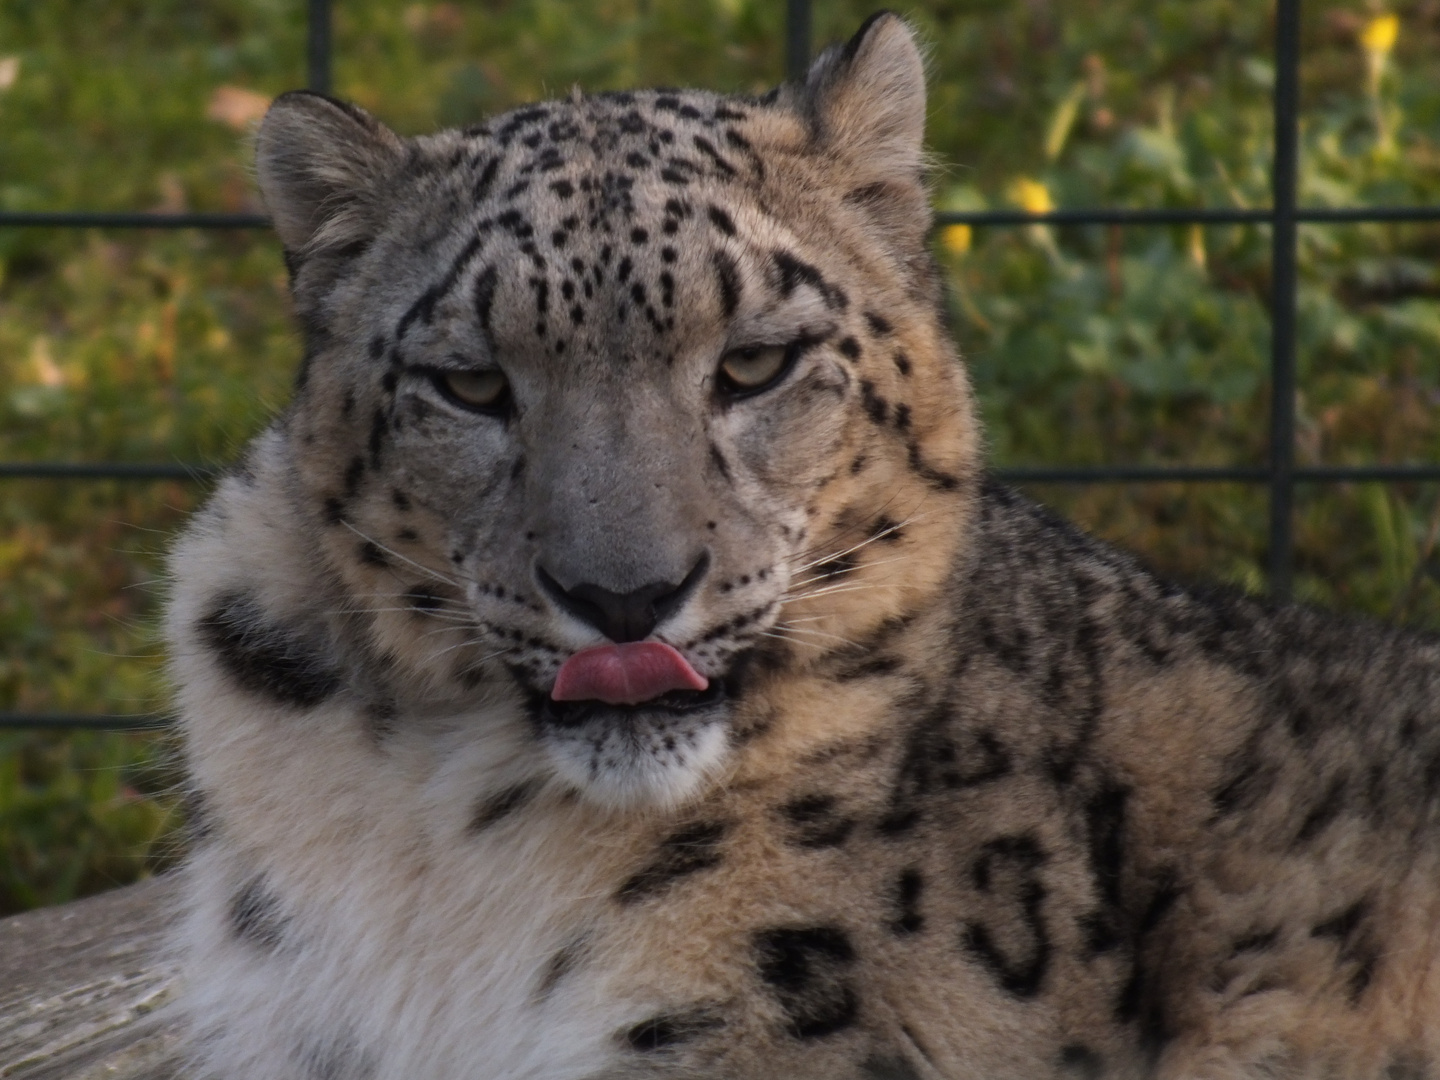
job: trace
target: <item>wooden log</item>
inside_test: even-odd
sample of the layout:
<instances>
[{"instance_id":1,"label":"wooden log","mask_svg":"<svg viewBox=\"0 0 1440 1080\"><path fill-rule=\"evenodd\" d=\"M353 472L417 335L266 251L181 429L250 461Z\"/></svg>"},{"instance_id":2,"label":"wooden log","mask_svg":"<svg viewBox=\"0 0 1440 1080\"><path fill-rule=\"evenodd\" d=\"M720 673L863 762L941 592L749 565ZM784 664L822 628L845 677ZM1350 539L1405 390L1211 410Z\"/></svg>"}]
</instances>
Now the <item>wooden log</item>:
<instances>
[{"instance_id":1,"label":"wooden log","mask_svg":"<svg viewBox=\"0 0 1440 1080\"><path fill-rule=\"evenodd\" d=\"M175 967L161 954L163 932L174 916L177 888L173 876L147 881L83 901L0 920L0 1079L18 1080L181 1080L176 1055L178 1038L173 1021L157 1010L172 997L176 981Z\"/></svg>"}]
</instances>

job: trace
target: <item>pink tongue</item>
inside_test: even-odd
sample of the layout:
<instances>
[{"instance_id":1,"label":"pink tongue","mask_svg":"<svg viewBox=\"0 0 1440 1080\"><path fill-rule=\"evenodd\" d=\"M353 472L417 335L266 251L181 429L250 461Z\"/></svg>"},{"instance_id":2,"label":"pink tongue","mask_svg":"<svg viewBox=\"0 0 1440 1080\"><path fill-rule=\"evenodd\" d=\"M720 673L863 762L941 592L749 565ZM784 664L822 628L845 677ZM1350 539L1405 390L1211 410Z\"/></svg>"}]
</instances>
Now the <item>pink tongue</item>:
<instances>
[{"instance_id":1,"label":"pink tongue","mask_svg":"<svg viewBox=\"0 0 1440 1080\"><path fill-rule=\"evenodd\" d=\"M676 649L662 642L644 641L631 643L595 646L572 655L560 668L551 696L555 701L599 700L609 704L633 705L651 700L669 691L678 689L705 690L709 681L694 669Z\"/></svg>"}]
</instances>

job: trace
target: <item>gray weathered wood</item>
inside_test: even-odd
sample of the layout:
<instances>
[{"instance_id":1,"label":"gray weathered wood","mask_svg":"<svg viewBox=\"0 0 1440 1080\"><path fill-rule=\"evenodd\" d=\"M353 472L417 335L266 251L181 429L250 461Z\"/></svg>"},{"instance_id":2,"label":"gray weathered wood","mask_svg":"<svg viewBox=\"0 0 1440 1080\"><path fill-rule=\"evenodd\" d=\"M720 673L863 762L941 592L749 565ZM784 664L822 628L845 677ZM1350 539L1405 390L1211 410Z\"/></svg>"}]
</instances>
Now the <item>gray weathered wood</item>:
<instances>
[{"instance_id":1,"label":"gray weathered wood","mask_svg":"<svg viewBox=\"0 0 1440 1080\"><path fill-rule=\"evenodd\" d=\"M159 878L75 903L0 920L0 1079L20 1080L180 1080L174 1056L177 1039L173 1025L155 1011L171 997L177 974L160 953L162 935L175 910L176 886L173 878Z\"/></svg>"}]
</instances>

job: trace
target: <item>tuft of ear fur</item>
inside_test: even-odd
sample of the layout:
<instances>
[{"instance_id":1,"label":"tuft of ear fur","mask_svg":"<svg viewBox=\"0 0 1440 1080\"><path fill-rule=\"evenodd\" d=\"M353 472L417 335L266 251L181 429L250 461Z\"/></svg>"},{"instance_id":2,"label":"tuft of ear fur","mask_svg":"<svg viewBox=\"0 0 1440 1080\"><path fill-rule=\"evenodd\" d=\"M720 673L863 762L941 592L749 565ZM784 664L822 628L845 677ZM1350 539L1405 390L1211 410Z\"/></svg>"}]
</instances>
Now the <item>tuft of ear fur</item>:
<instances>
[{"instance_id":1,"label":"tuft of ear fur","mask_svg":"<svg viewBox=\"0 0 1440 1080\"><path fill-rule=\"evenodd\" d=\"M383 182L403 159L403 140L362 109L311 91L291 91L276 98L264 117L256 141L256 163L259 188L286 251L303 257L323 248L339 247L368 239L374 231L374 194L383 188Z\"/></svg>"},{"instance_id":2,"label":"tuft of ear fur","mask_svg":"<svg viewBox=\"0 0 1440 1080\"><path fill-rule=\"evenodd\" d=\"M886 10L870 16L846 45L830 47L813 62L804 84L813 126L819 139L858 164L864 163L878 174L913 180L919 178L922 169L926 98L924 63L912 30L900 16Z\"/></svg>"},{"instance_id":3,"label":"tuft of ear fur","mask_svg":"<svg viewBox=\"0 0 1440 1080\"><path fill-rule=\"evenodd\" d=\"M835 161L850 190L846 200L858 206L874 223L877 239L926 278L926 238L932 219L924 183L925 157L923 147L926 107L924 60L911 27L899 15L883 10L869 17L848 43L827 49L814 61L799 92L817 147Z\"/></svg>"}]
</instances>

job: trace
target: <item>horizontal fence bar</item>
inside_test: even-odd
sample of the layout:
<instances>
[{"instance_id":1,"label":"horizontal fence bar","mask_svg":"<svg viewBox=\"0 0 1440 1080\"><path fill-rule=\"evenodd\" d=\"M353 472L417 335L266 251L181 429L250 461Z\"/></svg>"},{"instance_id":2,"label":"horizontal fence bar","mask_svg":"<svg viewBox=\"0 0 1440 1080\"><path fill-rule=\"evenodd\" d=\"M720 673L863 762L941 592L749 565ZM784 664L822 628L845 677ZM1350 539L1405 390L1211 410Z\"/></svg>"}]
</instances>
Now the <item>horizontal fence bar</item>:
<instances>
[{"instance_id":1,"label":"horizontal fence bar","mask_svg":"<svg viewBox=\"0 0 1440 1080\"><path fill-rule=\"evenodd\" d=\"M935 214L935 225L1009 226L1042 224L1066 225L1111 224L1117 225L1226 224L1270 224L1274 218L1274 211L1267 209L1149 209L1095 208L1058 210L1045 213L1031 213L1021 210L971 211L940 211ZM1293 216L1298 222L1313 224L1440 220L1440 205L1406 207L1298 208Z\"/></svg>"},{"instance_id":2,"label":"horizontal fence bar","mask_svg":"<svg viewBox=\"0 0 1440 1080\"><path fill-rule=\"evenodd\" d=\"M239 229L269 228L271 222L265 215L237 213L204 213L94 212L83 211L67 212L0 212L0 227L84 228Z\"/></svg>"},{"instance_id":3,"label":"horizontal fence bar","mask_svg":"<svg viewBox=\"0 0 1440 1080\"><path fill-rule=\"evenodd\" d=\"M1061 467L1035 466L996 467L991 471L997 478L1017 483L1032 482L1074 483L1111 482L1267 482L1271 471L1264 466L1120 466ZM204 481L224 473L226 467L194 464L98 464L41 462L37 463L0 463L0 479L155 480ZM1295 479L1318 482L1369 481L1397 482L1440 479L1440 464L1422 464L1296 467Z\"/></svg>"},{"instance_id":4,"label":"horizontal fence bar","mask_svg":"<svg viewBox=\"0 0 1440 1080\"><path fill-rule=\"evenodd\" d=\"M1221 224L1268 223L1273 215L1267 210L1231 209L1149 209L1096 208L1059 210L1043 213L1032 213L1021 210L940 211L935 214L935 225L965 224L975 226L1010 226L1044 224L1071 225L1098 224L1120 224L1153 225L1197 223Z\"/></svg>"},{"instance_id":5,"label":"horizontal fence bar","mask_svg":"<svg viewBox=\"0 0 1440 1080\"><path fill-rule=\"evenodd\" d=\"M1440 479L1440 464L1424 465L1325 466L1296 467L1293 472L1295 480L1313 482L1389 482L1430 481Z\"/></svg>"},{"instance_id":6,"label":"horizontal fence bar","mask_svg":"<svg viewBox=\"0 0 1440 1080\"><path fill-rule=\"evenodd\" d=\"M1057 483L1061 484L1209 482L1270 483L1273 471L1263 466L1140 466L1022 467L998 467L990 470L996 478L1013 483ZM1412 482L1440 480L1440 463L1409 465L1333 466L1295 467L1291 473L1294 480L1309 482Z\"/></svg>"},{"instance_id":7,"label":"horizontal fence bar","mask_svg":"<svg viewBox=\"0 0 1440 1080\"><path fill-rule=\"evenodd\" d=\"M0 462L0 479L62 479L95 480L115 479L124 480L172 480L197 481L211 478L224 471L223 467L193 464L156 464L33 462Z\"/></svg>"},{"instance_id":8,"label":"horizontal fence bar","mask_svg":"<svg viewBox=\"0 0 1440 1080\"><path fill-rule=\"evenodd\" d=\"M1385 207L1321 208L1297 208L1294 217L1301 223L1353 223L1407 221L1427 221L1440 220L1440 206L1414 206L1406 207L1389 206Z\"/></svg>"},{"instance_id":9,"label":"horizontal fence bar","mask_svg":"<svg viewBox=\"0 0 1440 1080\"><path fill-rule=\"evenodd\" d=\"M1095 208L1058 210L1036 215L1022 210L942 211L935 213L936 225L967 224L974 226L1014 226L1034 224L1076 225L1095 224L1139 225L1196 224L1266 224L1274 219L1270 209L1208 208L1145 209ZM270 220L262 214L197 213L99 212L0 212L0 227L214 229L253 229L270 227ZM1300 223L1354 223L1440 220L1440 206L1385 207L1301 208L1294 215Z\"/></svg>"},{"instance_id":10,"label":"horizontal fence bar","mask_svg":"<svg viewBox=\"0 0 1440 1080\"><path fill-rule=\"evenodd\" d=\"M172 721L165 717L151 714L129 715L117 715L66 713L24 713L0 712L0 730L49 730L144 731L161 730L172 726Z\"/></svg>"},{"instance_id":11,"label":"horizontal fence bar","mask_svg":"<svg viewBox=\"0 0 1440 1080\"><path fill-rule=\"evenodd\" d=\"M991 470L992 475L1001 480L1013 483L1046 483L1079 484L1119 482L1269 482L1270 471L1263 467L1120 466L1032 467L1018 466L1014 467L998 467ZM1440 476L1440 465L1435 470Z\"/></svg>"}]
</instances>

